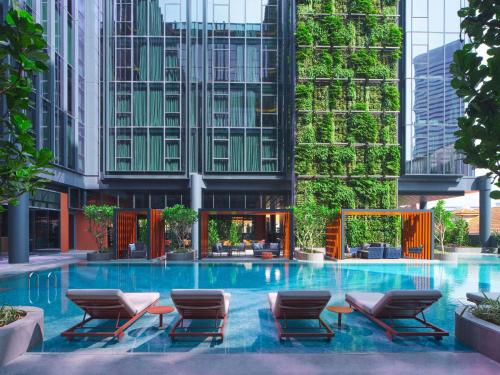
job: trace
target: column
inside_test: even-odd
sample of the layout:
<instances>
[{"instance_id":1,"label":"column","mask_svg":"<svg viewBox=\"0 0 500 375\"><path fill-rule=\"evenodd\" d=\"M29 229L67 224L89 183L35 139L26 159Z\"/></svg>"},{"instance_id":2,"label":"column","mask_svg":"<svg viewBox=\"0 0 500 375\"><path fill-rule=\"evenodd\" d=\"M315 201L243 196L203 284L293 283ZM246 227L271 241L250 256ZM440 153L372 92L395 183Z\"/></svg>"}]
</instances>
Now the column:
<instances>
[{"instance_id":1,"label":"column","mask_svg":"<svg viewBox=\"0 0 500 375\"><path fill-rule=\"evenodd\" d=\"M491 200L490 196L491 190L491 180L489 176L484 176L480 178L479 189L479 206L480 210L479 223L479 232L480 242L482 247L488 247L490 242L491 228Z\"/></svg>"},{"instance_id":2,"label":"column","mask_svg":"<svg viewBox=\"0 0 500 375\"><path fill-rule=\"evenodd\" d=\"M426 209L427 206L427 202L424 197L420 197L419 208L420 209Z\"/></svg>"},{"instance_id":3,"label":"column","mask_svg":"<svg viewBox=\"0 0 500 375\"><path fill-rule=\"evenodd\" d=\"M13 264L22 263L29 263L29 193L25 193L19 197L19 203L15 206L9 204L8 211L8 255L9 263Z\"/></svg>"},{"instance_id":4,"label":"column","mask_svg":"<svg viewBox=\"0 0 500 375\"><path fill-rule=\"evenodd\" d=\"M204 186L202 176L196 173L192 173L190 176L190 188L191 208L196 211L202 208L202 190ZM199 242L199 223L195 222L192 227L191 243L196 257L198 256L200 243Z\"/></svg>"}]
</instances>

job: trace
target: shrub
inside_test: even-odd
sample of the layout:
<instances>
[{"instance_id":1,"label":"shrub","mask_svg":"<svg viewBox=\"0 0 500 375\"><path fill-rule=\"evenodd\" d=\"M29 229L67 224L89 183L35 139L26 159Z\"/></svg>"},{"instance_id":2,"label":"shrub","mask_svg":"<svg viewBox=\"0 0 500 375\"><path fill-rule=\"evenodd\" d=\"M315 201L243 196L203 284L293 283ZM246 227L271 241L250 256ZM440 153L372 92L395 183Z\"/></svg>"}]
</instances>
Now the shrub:
<instances>
[{"instance_id":1,"label":"shrub","mask_svg":"<svg viewBox=\"0 0 500 375\"><path fill-rule=\"evenodd\" d=\"M465 310L469 310L472 314L478 318L500 326L500 297L495 299L488 298L483 292L484 298L483 302L479 305L467 306Z\"/></svg>"},{"instance_id":2,"label":"shrub","mask_svg":"<svg viewBox=\"0 0 500 375\"><path fill-rule=\"evenodd\" d=\"M196 211L190 208L184 207L183 205L177 204L172 207L168 207L163 210L162 216L165 222L167 230L174 234L177 244L177 249L184 248L184 240L189 239L191 232L192 226L197 220L198 215Z\"/></svg>"},{"instance_id":3,"label":"shrub","mask_svg":"<svg viewBox=\"0 0 500 375\"><path fill-rule=\"evenodd\" d=\"M465 246L469 244L469 229L467 221L461 218L456 218L453 222L454 226L451 232L451 242L456 245L461 246Z\"/></svg>"},{"instance_id":4,"label":"shrub","mask_svg":"<svg viewBox=\"0 0 500 375\"><path fill-rule=\"evenodd\" d=\"M299 45L312 45L314 40L313 34L312 31L312 23L309 21L306 22L302 21L297 22L295 37L296 39L296 43Z\"/></svg>"},{"instance_id":5,"label":"shrub","mask_svg":"<svg viewBox=\"0 0 500 375\"><path fill-rule=\"evenodd\" d=\"M373 4L372 0L350 0L348 4L348 9L349 13L356 13L371 14L375 13L375 8Z\"/></svg>"},{"instance_id":6,"label":"shrub","mask_svg":"<svg viewBox=\"0 0 500 375\"><path fill-rule=\"evenodd\" d=\"M304 84L296 84L296 108L299 110L312 110L313 95L314 87L312 83L308 83Z\"/></svg>"},{"instance_id":7,"label":"shrub","mask_svg":"<svg viewBox=\"0 0 500 375\"><path fill-rule=\"evenodd\" d=\"M362 143L365 142L370 142L375 143L378 138L378 125L376 119L368 112L363 112L361 113L355 113L351 115L350 131L351 135L355 138L355 140Z\"/></svg>"},{"instance_id":8,"label":"shrub","mask_svg":"<svg viewBox=\"0 0 500 375\"><path fill-rule=\"evenodd\" d=\"M382 87L382 106L384 110L397 111L400 107L400 97L398 88L394 85L388 84L383 84Z\"/></svg>"},{"instance_id":9,"label":"shrub","mask_svg":"<svg viewBox=\"0 0 500 375\"><path fill-rule=\"evenodd\" d=\"M26 312L22 310L20 310L10 306L3 306L1 307L0 308L0 328L8 325L9 324L14 322L26 316Z\"/></svg>"}]
</instances>

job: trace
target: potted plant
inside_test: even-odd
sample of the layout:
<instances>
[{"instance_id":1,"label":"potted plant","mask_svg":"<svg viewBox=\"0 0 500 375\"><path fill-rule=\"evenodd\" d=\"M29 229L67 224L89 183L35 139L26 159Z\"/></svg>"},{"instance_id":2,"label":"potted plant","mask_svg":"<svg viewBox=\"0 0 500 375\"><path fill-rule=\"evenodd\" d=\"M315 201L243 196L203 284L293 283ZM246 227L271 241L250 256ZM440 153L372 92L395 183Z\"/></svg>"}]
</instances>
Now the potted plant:
<instances>
[{"instance_id":1,"label":"potted plant","mask_svg":"<svg viewBox=\"0 0 500 375\"><path fill-rule=\"evenodd\" d=\"M455 313L455 336L458 341L491 358L500 363L500 299L491 299L484 295L485 299L481 304L457 309Z\"/></svg>"},{"instance_id":2,"label":"potted plant","mask_svg":"<svg viewBox=\"0 0 500 375\"><path fill-rule=\"evenodd\" d=\"M295 250L294 255L297 260L303 260L317 262L323 262L324 258L325 230L327 221L334 215L335 211L330 209L311 200L295 207L293 210L295 224L294 225L296 242L299 248Z\"/></svg>"},{"instance_id":3,"label":"potted plant","mask_svg":"<svg viewBox=\"0 0 500 375\"><path fill-rule=\"evenodd\" d=\"M43 329L44 313L42 309L31 306L24 306L14 307L4 306L0 308L0 367L10 362L30 349L43 342Z\"/></svg>"},{"instance_id":4,"label":"potted plant","mask_svg":"<svg viewBox=\"0 0 500 375\"><path fill-rule=\"evenodd\" d=\"M165 208L162 214L167 230L171 233L173 237L170 251L166 253L167 260L176 261L186 261L194 259L194 251L187 244L191 236L192 225L197 221L197 213L194 209L187 208L179 204L172 207Z\"/></svg>"},{"instance_id":5,"label":"potted plant","mask_svg":"<svg viewBox=\"0 0 500 375\"><path fill-rule=\"evenodd\" d=\"M98 248L98 252L88 253L87 256L87 261L103 261L112 259L112 255L110 249L104 246L108 231L108 228L111 226L115 207L110 205L98 205L92 204L83 206L83 211L88 221L87 231L94 236Z\"/></svg>"}]
</instances>

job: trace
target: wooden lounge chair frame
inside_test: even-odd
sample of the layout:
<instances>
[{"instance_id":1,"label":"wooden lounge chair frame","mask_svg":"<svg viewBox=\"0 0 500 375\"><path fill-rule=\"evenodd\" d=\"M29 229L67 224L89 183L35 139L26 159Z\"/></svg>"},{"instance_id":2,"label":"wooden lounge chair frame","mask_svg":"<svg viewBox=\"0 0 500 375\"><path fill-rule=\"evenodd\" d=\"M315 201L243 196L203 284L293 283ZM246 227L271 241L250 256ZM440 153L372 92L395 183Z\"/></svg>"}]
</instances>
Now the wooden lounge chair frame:
<instances>
[{"instance_id":1,"label":"wooden lounge chair frame","mask_svg":"<svg viewBox=\"0 0 500 375\"><path fill-rule=\"evenodd\" d=\"M155 305L158 300L156 300L139 312L133 315L126 311L121 303L116 299L98 299L90 302L88 298L83 299L75 298L71 300L84 310L84 314L81 322L61 333L61 336L66 337L69 341L76 337L116 337L119 341L124 335L124 330L129 327L146 313L148 308ZM90 326L86 324L94 320L115 320L115 326ZM82 332L80 330L87 330L92 328L112 328L108 331ZM123 324L119 324L121 320L126 320Z\"/></svg>"},{"instance_id":2,"label":"wooden lounge chair frame","mask_svg":"<svg viewBox=\"0 0 500 375\"><path fill-rule=\"evenodd\" d=\"M406 298L403 300L392 300L390 304L386 304L385 308L394 312L384 319L390 320L392 324L388 324L380 318L375 316L367 311L362 307L352 301L348 301L349 305L357 311L361 313L378 325L385 329L387 338L392 341L393 336L400 336L404 337L413 336L432 336L437 340L441 340L445 336L449 336L448 332L434 325L427 321L424 314L424 310L430 306L435 301L430 299L426 300L422 298ZM396 319L405 320L414 320L421 324L417 326L397 326L395 321ZM403 328L426 329L431 331L408 331L398 330ZM415 310L418 313L414 314Z\"/></svg>"},{"instance_id":3,"label":"wooden lounge chair frame","mask_svg":"<svg viewBox=\"0 0 500 375\"><path fill-rule=\"evenodd\" d=\"M198 299L194 296L189 298L176 298L175 301L176 306L180 314L180 317L174 325L169 334L169 335L173 341L178 337L217 337L221 339L221 342L224 338L224 331L227 320L227 314L221 314L220 310L225 307L220 303L220 297L209 298L205 297ZM200 326L198 325L191 328L212 328L216 331L178 331L178 329L188 329L184 325L185 320L195 321L198 320L213 320L215 324L207 326Z\"/></svg>"},{"instance_id":4,"label":"wooden lounge chair frame","mask_svg":"<svg viewBox=\"0 0 500 375\"><path fill-rule=\"evenodd\" d=\"M311 300L304 298L294 300L305 306L303 307L293 306L285 304L288 301L292 301L295 299L286 297L285 302L282 301L279 307L281 312L282 318L277 318L272 311L271 311L278 333L279 340L282 341L286 338L293 337L325 338L330 342L334 334L334 333L327 323L321 319L320 315L326 305L323 303L318 303L317 299ZM293 327L294 330L302 330L300 331L288 331L288 320L318 320L318 328L324 328L324 332L306 332L306 330L310 330L310 327ZM280 320L284 320L284 325L281 324Z\"/></svg>"}]
</instances>

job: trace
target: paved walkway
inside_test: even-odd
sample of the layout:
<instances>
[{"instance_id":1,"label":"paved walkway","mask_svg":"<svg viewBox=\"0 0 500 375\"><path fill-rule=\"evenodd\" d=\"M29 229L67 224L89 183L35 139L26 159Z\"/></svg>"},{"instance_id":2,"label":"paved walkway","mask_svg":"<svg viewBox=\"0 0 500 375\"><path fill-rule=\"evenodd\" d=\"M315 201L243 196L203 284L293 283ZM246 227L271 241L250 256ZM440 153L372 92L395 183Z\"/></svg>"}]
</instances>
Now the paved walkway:
<instances>
[{"instance_id":1,"label":"paved walkway","mask_svg":"<svg viewBox=\"0 0 500 375\"><path fill-rule=\"evenodd\" d=\"M84 259L80 255L69 253L65 254L57 253L52 253L45 255L30 255L29 259L29 263L17 264L9 264L7 256L0 258L0 277L7 277L22 273L35 271L39 271L56 267L62 265L76 263Z\"/></svg>"},{"instance_id":2,"label":"paved walkway","mask_svg":"<svg viewBox=\"0 0 500 375\"><path fill-rule=\"evenodd\" d=\"M408 375L417 374L436 375L448 374L487 375L500 373L500 364L477 353L449 353L437 352L415 353L342 353L316 354L259 354L255 353L237 354L150 353L142 354L116 354L99 351L99 353L60 353L27 354L0 369L0 374L5 375L33 374L42 375L56 375L60 374L83 375L113 374L128 375L146 374L150 375L181 374L201 374L205 375L274 374L300 375L329 374L401 374Z\"/></svg>"}]
</instances>

